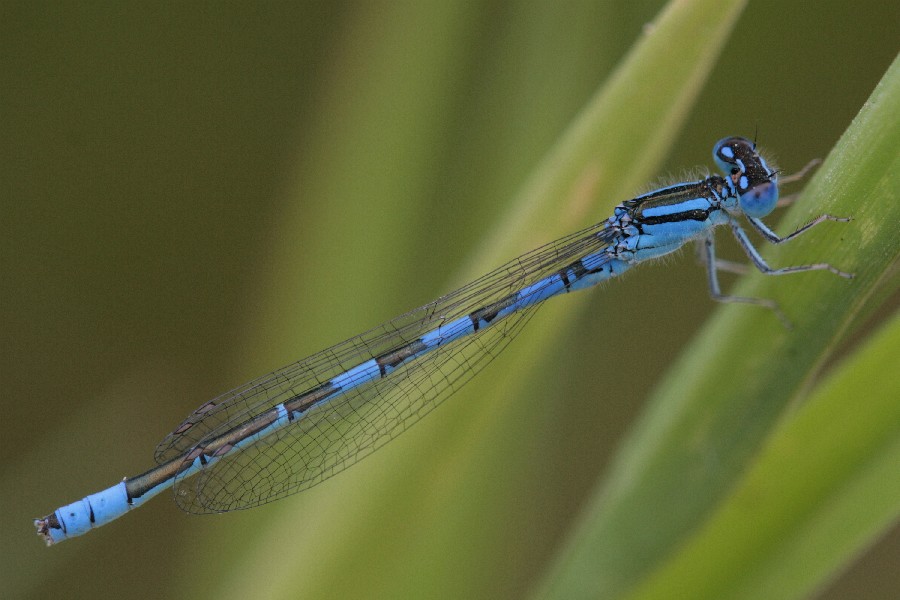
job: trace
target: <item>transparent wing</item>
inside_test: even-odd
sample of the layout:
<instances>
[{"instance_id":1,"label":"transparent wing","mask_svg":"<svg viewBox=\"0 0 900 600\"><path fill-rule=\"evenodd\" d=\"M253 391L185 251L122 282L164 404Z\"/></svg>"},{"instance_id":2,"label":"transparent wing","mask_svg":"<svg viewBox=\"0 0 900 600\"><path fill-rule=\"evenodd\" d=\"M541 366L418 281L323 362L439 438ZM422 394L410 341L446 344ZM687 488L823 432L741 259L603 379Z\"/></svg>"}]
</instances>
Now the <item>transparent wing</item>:
<instances>
[{"instance_id":1,"label":"transparent wing","mask_svg":"<svg viewBox=\"0 0 900 600\"><path fill-rule=\"evenodd\" d=\"M202 468L195 476L175 478L176 501L185 511L198 513L217 512L254 507L306 489L359 461L404 431L468 381L508 344L541 304L535 304L520 310L487 327L400 365L386 377L374 380L313 406L296 421ZM184 455L209 440L289 400L309 392L359 364L414 341L448 321L465 316L553 275L582 257L598 252L609 243L610 233L600 223L525 254L452 293L360 335L243 385L201 406L157 446L156 461L162 463Z\"/></svg>"}]
</instances>

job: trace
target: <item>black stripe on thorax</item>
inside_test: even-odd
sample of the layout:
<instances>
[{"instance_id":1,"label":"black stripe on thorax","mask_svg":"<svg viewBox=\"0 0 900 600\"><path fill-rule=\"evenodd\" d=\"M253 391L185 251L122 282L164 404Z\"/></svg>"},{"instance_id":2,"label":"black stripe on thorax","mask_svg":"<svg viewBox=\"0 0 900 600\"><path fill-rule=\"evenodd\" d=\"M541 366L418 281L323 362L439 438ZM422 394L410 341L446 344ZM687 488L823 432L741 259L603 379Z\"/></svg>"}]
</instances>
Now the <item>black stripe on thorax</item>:
<instances>
[{"instance_id":1,"label":"black stripe on thorax","mask_svg":"<svg viewBox=\"0 0 900 600\"><path fill-rule=\"evenodd\" d=\"M673 187L662 188L623 202L622 205L630 211L638 210L646 205L661 206L676 204L686 199L700 197L707 197L709 194L709 179L704 179L699 181L672 186Z\"/></svg>"},{"instance_id":2,"label":"black stripe on thorax","mask_svg":"<svg viewBox=\"0 0 900 600\"><path fill-rule=\"evenodd\" d=\"M719 210L717 207L711 207L705 210L697 209L688 210L669 214L650 217L643 216L636 218L636 222L642 225L654 225L666 223L689 221L703 221L707 220L712 212Z\"/></svg>"}]
</instances>

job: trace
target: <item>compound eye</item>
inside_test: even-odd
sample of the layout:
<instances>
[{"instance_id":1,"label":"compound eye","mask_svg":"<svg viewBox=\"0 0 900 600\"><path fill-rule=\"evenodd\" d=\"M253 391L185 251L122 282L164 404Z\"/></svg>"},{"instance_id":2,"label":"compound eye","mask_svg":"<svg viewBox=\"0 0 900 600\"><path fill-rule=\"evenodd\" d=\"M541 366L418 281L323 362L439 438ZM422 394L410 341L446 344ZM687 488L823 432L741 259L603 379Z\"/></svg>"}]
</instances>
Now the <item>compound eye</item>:
<instances>
[{"instance_id":1,"label":"compound eye","mask_svg":"<svg viewBox=\"0 0 900 600\"><path fill-rule=\"evenodd\" d=\"M740 137L730 137L719 140L714 147L713 156L714 160L719 168L723 173L728 173L733 176L737 174L736 169L740 170L748 155L752 154L752 142Z\"/></svg>"}]
</instances>

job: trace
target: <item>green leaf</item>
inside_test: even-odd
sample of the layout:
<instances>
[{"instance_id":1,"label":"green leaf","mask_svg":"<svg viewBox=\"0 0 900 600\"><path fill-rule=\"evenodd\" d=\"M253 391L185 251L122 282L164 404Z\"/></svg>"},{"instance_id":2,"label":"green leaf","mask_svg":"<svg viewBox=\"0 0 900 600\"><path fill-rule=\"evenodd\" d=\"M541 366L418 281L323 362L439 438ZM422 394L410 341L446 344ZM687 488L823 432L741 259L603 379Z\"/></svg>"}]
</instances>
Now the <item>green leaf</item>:
<instances>
[{"instance_id":1,"label":"green leaf","mask_svg":"<svg viewBox=\"0 0 900 600\"><path fill-rule=\"evenodd\" d=\"M776 298L796 326L785 332L768 311L725 305L670 370L617 459L611 473L587 510L585 520L548 578L549 597L619 597L638 588L633 597L668 597L677 592L695 598L748 597L754 583L775 586L793 566L789 597L802 596L828 579L888 522L898 508L895 497L886 498L887 508L874 503L866 515L843 525L850 530L825 532L848 507L828 506L828 502L863 503L879 484L871 479L897 453L896 381L884 386L884 379L862 381L882 365L878 351L896 343L895 327L887 328L838 378L811 400L807 394L851 335L898 287L900 204L895 200L900 181L900 64L897 59L779 229L787 231L818 214L853 215L853 223L829 223L765 255L772 265L800 264L825 260L857 275L851 282L823 272L781 277L750 276L735 290L735 295ZM810 432L809 421L834 416L833 398L852 385L859 390L843 398L846 410L874 410L885 423L866 433L848 421L848 447L841 466L805 455L784 454L792 443L794 453L807 444L812 452L829 444L834 425ZM788 534L779 543L773 530L754 531L754 522L728 532L722 528L758 501L767 505L755 508ZM832 540L836 547L822 552L808 569L800 569L784 556L809 556L822 540ZM780 495L778 487L793 478L806 479L796 484L796 495ZM747 556L749 572L731 562L732 556ZM806 544L792 534L805 531L810 534ZM791 411L810 401L800 414Z\"/></svg>"},{"instance_id":2,"label":"green leaf","mask_svg":"<svg viewBox=\"0 0 900 600\"><path fill-rule=\"evenodd\" d=\"M693 598L805 598L830 579L896 521L900 513L900 400L900 378L887 375L894 371L900 351L900 315L895 315L853 356L807 398L804 404L775 426L737 486L705 524L678 552L633 595L634 599L670 598L673 590L682 590Z\"/></svg>"}]
</instances>

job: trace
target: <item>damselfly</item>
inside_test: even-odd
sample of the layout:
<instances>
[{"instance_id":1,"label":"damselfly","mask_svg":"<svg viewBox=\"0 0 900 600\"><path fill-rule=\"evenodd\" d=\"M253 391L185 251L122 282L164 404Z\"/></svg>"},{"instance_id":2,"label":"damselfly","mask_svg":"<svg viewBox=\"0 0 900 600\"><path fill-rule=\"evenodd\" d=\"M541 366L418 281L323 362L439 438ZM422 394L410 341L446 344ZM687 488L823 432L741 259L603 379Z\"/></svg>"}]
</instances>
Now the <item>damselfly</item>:
<instances>
[{"instance_id":1,"label":"damselfly","mask_svg":"<svg viewBox=\"0 0 900 600\"><path fill-rule=\"evenodd\" d=\"M663 187L619 204L608 219L516 258L464 287L367 332L255 380L202 405L160 443L155 452L156 468L61 508L34 523L48 545L84 533L105 524L173 485L178 506L191 513L221 512L254 507L309 488L360 460L398 435L480 371L510 341L546 299L595 285L646 261L666 255L693 241L699 242L712 297L717 301L757 304L785 318L772 300L731 296L721 293L717 272L734 269L734 264L715 258L714 227L727 224L755 267L769 276L824 269L847 279L853 276L824 263L773 269L763 260L739 222L741 215L768 241L777 245L799 236L821 222L850 220L824 214L782 238L759 220L773 211L778 201L778 175L758 153L754 142L734 136L717 142L712 155L723 174Z\"/></svg>"}]
</instances>

